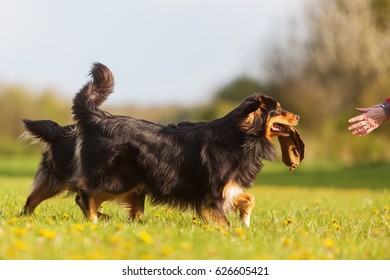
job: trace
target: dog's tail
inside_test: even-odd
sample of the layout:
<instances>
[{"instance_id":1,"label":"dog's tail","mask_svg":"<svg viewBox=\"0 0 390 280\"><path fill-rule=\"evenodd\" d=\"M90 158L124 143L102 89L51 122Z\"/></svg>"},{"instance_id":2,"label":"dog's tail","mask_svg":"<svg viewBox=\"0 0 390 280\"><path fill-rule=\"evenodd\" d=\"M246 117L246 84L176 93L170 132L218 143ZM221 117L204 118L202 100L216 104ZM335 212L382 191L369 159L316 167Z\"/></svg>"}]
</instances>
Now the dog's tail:
<instances>
[{"instance_id":1,"label":"dog's tail","mask_svg":"<svg viewBox=\"0 0 390 280\"><path fill-rule=\"evenodd\" d=\"M95 63L92 68L90 74L92 78L87 84L83 86L73 99L73 108L72 106L73 119L77 122L83 121L87 121L97 117L100 118L104 116L103 111L99 107L107 98L112 92L114 87L114 79L111 71L104 65L100 63Z\"/></svg>"},{"instance_id":2,"label":"dog's tail","mask_svg":"<svg viewBox=\"0 0 390 280\"><path fill-rule=\"evenodd\" d=\"M37 120L35 121L27 119L23 119L22 121L25 128L25 132L19 137L18 141L26 141L31 140L32 143L39 142L47 143L49 144L54 142L60 135L62 131L61 126L55 122L50 120Z\"/></svg>"}]
</instances>

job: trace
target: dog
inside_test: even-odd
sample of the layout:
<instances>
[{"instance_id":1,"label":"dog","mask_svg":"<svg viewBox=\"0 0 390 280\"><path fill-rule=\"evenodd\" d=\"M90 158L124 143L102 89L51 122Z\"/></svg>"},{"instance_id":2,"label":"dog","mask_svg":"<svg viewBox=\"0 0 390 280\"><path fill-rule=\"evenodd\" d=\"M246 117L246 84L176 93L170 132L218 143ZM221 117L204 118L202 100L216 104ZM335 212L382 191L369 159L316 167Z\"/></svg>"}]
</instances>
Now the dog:
<instances>
[{"instance_id":1,"label":"dog","mask_svg":"<svg viewBox=\"0 0 390 280\"><path fill-rule=\"evenodd\" d=\"M134 194L136 202L141 203L147 194L152 204L165 204L180 209L193 209L206 223L216 223L222 226L230 226L226 215L226 211L237 210L243 223L249 227L251 213L255 203L255 197L244 190L251 187L263 165L263 160L272 161L276 156L272 138L276 136L280 137L289 136L289 128L298 124L299 116L282 109L279 103L271 97L265 95L257 94L248 97L237 107L223 117L210 121L190 123L186 122L181 125L165 126L126 116L115 116L101 110L99 105L103 103L111 93L105 85L113 79L111 71L103 64L95 63L90 73L92 79L80 89L73 99L72 111L77 130L76 151L76 170L73 183L79 194L78 206L83 207L88 219L96 222L98 215L95 200L99 194L116 195Z\"/></svg>"},{"instance_id":2,"label":"dog","mask_svg":"<svg viewBox=\"0 0 390 280\"><path fill-rule=\"evenodd\" d=\"M42 144L41 160L36 171L31 191L20 214L21 216L32 214L39 204L48 199L67 191L70 196L78 191L72 188L70 183L74 173L74 151L76 144L75 124L62 126L51 120L35 120L23 119L22 121L26 131L19 137L19 141L31 141L32 144L39 142ZM134 194L128 194L124 196L117 196L100 193L95 198L95 204L98 210L102 202L114 200L129 210L128 217L132 220L136 218L141 219L144 211L144 202L137 203L133 198ZM98 218L109 219L108 215L98 212ZM177 124L169 124L172 128L178 126L184 126L185 122ZM76 194L76 202L79 198Z\"/></svg>"},{"instance_id":3,"label":"dog","mask_svg":"<svg viewBox=\"0 0 390 280\"><path fill-rule=\"evenodd\" d=\"M25 131L19 138L19 141L26 141L31 140L32 143L40 142L42 146L41 160L35 174L32 186L32 190L27 199L20 215L25 215L32 214L37 206L42 202L59 194L67 191L69 195L76 193L76 201L79 201L77 192L70 183L74 173L74 151L76 144L76 124L62 126L55 122L50 120L36 120L22 119ZM115 196L107 194L99 194L95 196L95 205L99 208L103 202L113 200L122 205L123 207L128 208L128 216L130 219L141 218L144 210L144 204L137 201L134 202L133 194L128 194L121 196ZM114 86L114 80L104 83L104 91L112 91ZM98 218L108 219L111 217L97 211ZM101 105L96 102L96 106ZM83 210L85 207L79 207ZM84 213L85 216L89 214Z\"/></svg>"},{"instance_id":4,"label":"dog","mask_svg":"<svg viewBox=\"0 0 390 280\"><path fill-rule=\"evenodd\" d=\"M41 142L43 147L40 162L33 181L32 190L27 199L20 215L27 215L32 214L37 206L42 202L59 194L67 191L69 195L76 193L76 202L78 198L77 190L73 189L70 183L74 173L74 150L76 143L75 124L62 126L55 122L50 120L34 120L22 119L26 131L20 138L20 140L32 140L32 143ZM130 219L141 218L144 205L133 203L133 195L129 194L122 196L110 196L106 194L98 194L95 198L95 203L98 209L104 201L113 200L128 209L128 215ZM98 212L98 217L104 219L110 219L109 215Z\"/></svg>"}]
</instances>

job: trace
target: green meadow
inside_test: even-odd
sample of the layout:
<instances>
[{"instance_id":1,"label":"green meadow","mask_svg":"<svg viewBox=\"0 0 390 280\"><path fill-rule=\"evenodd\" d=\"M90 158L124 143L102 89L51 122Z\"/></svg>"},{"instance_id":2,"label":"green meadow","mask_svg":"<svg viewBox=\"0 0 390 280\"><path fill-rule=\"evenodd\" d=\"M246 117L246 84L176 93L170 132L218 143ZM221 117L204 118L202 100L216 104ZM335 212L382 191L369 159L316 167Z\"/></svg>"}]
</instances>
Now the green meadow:
<instances>
[{"instance_id":1,"label":"green meadow","mask_svg":"<svg viewBox=\"0 0 390 280\"><path fill-rule=\"evenodd\" d=\"M74 202L74 197L60 196L46 201L39 205L33 216L22 217L18 215L29 193L35 170L39 160L39 155L26 156L0 157L0 259L165 259L313 259L390 259L390 191L388 178L390 163L382 163L351 166L347 167L329 162L310 164L303 163L291 175L285 166L279 161L267 163L258 177L256 184L250 191L256 198L256 205L252 217L251 228L245 228L234 213L229 214L231 228L223 228L205 224L190 211L181 212L164 206L147 206L142 222L127 222L124 210L113 203L104 203L102 212L112 215L112 219L94 224L85 220Z\"/></svg>"}]
</instances>

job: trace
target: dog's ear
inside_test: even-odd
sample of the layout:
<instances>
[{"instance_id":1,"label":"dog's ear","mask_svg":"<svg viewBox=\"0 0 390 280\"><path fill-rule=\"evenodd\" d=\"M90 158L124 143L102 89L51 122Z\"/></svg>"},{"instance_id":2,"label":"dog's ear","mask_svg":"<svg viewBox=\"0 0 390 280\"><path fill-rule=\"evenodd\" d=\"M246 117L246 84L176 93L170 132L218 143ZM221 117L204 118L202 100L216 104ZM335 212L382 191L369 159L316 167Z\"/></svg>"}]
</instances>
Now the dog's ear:
<instances>
[{"instance_id":1,"label":"dog's ear","mask_svg":"<svg viewBox=\"0 0 390 280\"><path fill-rule=\"evenodd\" d=\"M238 108L239 110L240 108L239 113L241 118L246 118L250 114L257 111L261 106L263 101L263 95L257 94L255 94L251 96L246 98L241 104Z\"/></svg>"}]
</instances>

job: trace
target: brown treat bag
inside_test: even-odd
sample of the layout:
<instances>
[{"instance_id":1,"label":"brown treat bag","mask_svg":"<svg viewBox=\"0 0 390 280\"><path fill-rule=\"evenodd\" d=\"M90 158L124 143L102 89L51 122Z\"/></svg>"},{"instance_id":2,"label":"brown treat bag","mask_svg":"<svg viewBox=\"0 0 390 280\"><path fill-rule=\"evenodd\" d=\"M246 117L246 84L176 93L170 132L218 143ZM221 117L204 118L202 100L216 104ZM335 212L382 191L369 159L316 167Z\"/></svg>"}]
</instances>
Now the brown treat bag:
<instances>
[{"instance_id":1,"label":"brown treat bag","mask_svg":"<svg viewBox=\"0 0 390 280\"><path fill-rule=\"evenodd\" d=\"M282 160L285 165L290 167L290 173L301 163L304 158L304 151L305 145L297 129L291 126L290 125L289 132L289 136L284 137L280 136L278 138L281 147L282 155Z\"/></svg>"}]
</instances>

